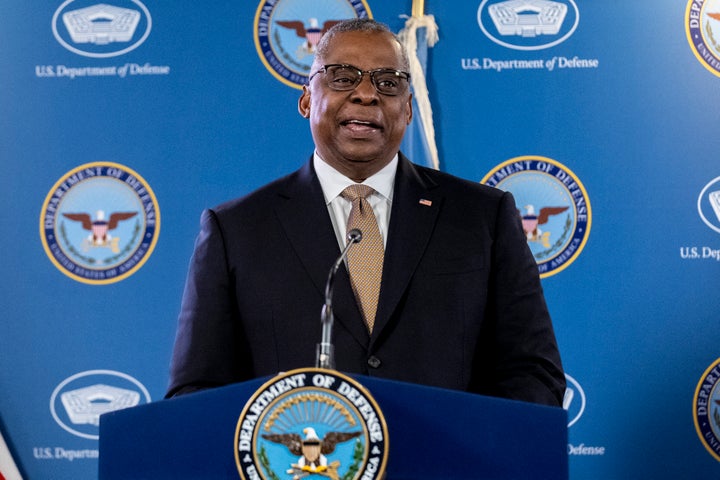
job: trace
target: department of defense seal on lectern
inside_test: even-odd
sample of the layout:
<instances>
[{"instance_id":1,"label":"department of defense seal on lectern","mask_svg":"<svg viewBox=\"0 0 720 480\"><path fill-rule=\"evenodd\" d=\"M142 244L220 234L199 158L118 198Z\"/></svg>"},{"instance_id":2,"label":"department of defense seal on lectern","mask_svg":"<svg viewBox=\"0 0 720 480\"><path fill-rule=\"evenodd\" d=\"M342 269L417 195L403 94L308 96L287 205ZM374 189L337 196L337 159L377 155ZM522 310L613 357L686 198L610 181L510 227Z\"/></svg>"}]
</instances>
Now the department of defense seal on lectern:
<instances>
[{"instance_id":1,"label":"department of defense seal on lectern","mask_svg":"<svg viewBox=\"0 0 720 480\"><path fill-rule=\"evenodd\" d=\"M258 389L246 404L238 420L234 443L236 464L241 477L246 480L266 479L270 480L293 479L369 480L382 478L386 467L389 443L386 422L377 404L367 390L354 380L333 370L306 368L283 373L271 379Z\"/></svg>"}]
</instances>

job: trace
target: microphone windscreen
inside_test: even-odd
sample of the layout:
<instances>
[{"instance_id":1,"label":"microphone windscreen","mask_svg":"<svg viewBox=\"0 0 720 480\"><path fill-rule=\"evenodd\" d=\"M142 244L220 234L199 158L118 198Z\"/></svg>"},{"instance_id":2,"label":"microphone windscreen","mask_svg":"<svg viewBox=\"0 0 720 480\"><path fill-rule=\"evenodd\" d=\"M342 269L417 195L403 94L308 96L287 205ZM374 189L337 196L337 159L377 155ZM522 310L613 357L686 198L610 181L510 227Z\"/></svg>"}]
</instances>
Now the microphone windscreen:
<instances>
[{"instance_id":1,"label":"microphone windscreen","mask_svg":"<svg viewBox=\"0 0 720 480\"><path fill-rule=\"evenodd\" d=\"M355 228L353 228L348 232L347 237L347 241L350 243L359 243L362 239L362 233L359 229Z\"/></svg>"}]
</instances>

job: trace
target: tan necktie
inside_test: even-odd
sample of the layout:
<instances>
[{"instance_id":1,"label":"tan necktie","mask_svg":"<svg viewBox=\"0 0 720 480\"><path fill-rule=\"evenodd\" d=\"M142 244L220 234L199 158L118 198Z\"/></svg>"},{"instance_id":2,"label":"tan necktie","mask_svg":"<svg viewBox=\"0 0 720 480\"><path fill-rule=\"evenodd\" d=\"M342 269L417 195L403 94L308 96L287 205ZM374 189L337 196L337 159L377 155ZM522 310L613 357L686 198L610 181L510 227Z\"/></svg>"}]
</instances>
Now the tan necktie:
<instances>
[{"instance_id":1,"label":"tan necktie","mask_svg":"<svg viewBox=\"0 0 720 480\"><path fill-rule=\"evenodd\" d=\"M348 266L352 287L369 331L372 332L376 315L382 275L384 254L383 242L372 207L366 199L375 190L366 185L356 184L346 188L340 195L352 202L352 206L347 225L347 233L355 227L362 232L362 238L359 244L352 247L348 253Z\"/></svg>"}]
</instances>

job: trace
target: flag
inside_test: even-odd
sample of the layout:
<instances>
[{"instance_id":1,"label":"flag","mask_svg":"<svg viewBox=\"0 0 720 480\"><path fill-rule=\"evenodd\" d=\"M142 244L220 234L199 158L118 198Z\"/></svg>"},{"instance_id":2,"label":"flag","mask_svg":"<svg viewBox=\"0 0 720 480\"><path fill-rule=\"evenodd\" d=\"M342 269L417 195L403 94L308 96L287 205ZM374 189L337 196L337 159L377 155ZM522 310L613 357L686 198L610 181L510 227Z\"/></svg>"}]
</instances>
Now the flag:
<instances>
[{"instance_id":1,"label":"flag","mask_svg":"<svg viewBox=\"0 0 720 480\"><path fill-rule=\"evenodd\" d=\"M439 170L439 158L435 138L435 132L430 101L426 80L426 73L428 48L433 47L438 40L438 28L433 15L427 15L423 13L422 0L413 0L413 15L407 18L405 25L398 35L406 50L409 58L409 66L413 96L412 104L413 110L413 119L407 129L400 148L413 162Z\"/></svg>"},{"instance_id":2,"label":"flag","mask_svg":"<svg viewBox=\"0 0 720 480\"><path fill-rule=\"evenodd\" d=\"M22 478L17 467L16 466L8 447L0 431L0 480L22 480Z\"/></svg>"}]
</instances>

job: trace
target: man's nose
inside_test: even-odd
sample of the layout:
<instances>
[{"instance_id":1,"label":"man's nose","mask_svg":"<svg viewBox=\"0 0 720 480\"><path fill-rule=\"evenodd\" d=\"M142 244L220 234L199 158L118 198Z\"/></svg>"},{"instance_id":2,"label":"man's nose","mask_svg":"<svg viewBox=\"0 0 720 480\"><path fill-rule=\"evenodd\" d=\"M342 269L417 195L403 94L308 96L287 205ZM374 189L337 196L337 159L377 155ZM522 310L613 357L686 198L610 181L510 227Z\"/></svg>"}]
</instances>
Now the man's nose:
<instances>
[{"instance_id":1,"label":"man's nose","mask_svg":"<svg viewBox=\"0 0 720 480\"><path fill-rule=\"evenodd\" d=\"M370 74L364 73L361 78L360 81L353 91L354 95L358 98L361 98L365 100L370 99L377 99L378 93L372 81Z\"/></svg>"}]
</instances>

